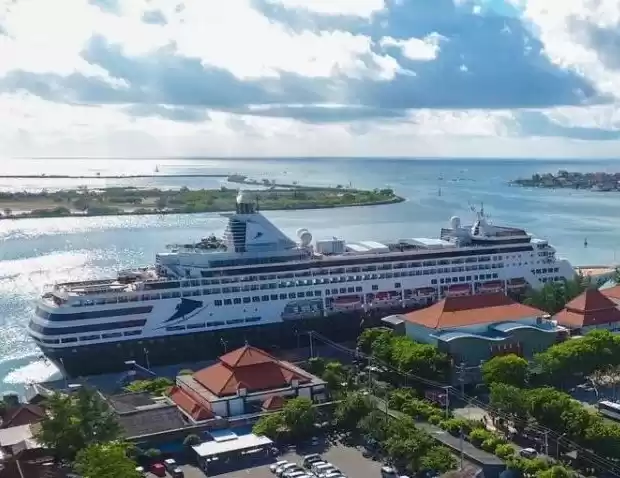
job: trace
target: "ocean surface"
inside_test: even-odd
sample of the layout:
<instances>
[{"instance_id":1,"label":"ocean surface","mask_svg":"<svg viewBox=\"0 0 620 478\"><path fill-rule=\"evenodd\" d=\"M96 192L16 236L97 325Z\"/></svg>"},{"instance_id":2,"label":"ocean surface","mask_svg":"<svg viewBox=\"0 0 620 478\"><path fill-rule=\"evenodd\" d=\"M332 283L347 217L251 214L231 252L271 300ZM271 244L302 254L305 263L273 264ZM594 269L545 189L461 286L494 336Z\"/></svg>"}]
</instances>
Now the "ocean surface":
<instances>
[{"instance_id":1,"label":"ocean surface","mask_svg":"<svg viewBox=\"0 0 620 478\"><path fill-rule=\"evenodd\" d=\"M112 175L151 174L159 167L159 174L244 174L252 178L267 178L289 183L293 181L311 185L350 185L361 188L392 188L407 201L395 205L325 210L266 212L266 216L291 236L300 227L308 228L315 238L341 236L349 240L388 239L438 235L440 228L447 226L451 216L458 215L467 223L474 217L470 207L482 204L493 223L522 227L538 237L549 239L561 255L576 265L616 264L616 251L620 252L620 194L583 191L531 189L508 185L510 180L540 172L555 172L559 170L612 172L620 170L620 161L466 160L338 159L150 160L56 160L3 160L0 174ZM119 269L153 263L155 254L170 244L194 241L212 233L222 233L226 222L216 214L188 215L0 220L0 392L21 391L25 382L46 380L58 372L41 359L40 353L26 335L25 327L33 311L33 303L44 285L54 282L111 276ZM0 179L0 190L32 190L123 185L166 188L214 188L227 184L225 178L155 178L145 179Z\"/></svg>"}]
</instances>

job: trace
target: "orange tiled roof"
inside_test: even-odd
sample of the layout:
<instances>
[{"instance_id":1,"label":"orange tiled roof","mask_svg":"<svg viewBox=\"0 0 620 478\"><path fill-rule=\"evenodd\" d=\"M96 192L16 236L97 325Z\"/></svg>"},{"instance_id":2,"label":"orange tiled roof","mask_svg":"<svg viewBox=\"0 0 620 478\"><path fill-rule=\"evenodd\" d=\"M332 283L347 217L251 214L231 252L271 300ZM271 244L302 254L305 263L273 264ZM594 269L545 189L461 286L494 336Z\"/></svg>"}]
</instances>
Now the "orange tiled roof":
<instances>
[{"instance_id":1,"label":"orange tiled roof","mask_svg":"<svg viewBox=\"0 0 620 478\"><path fill-rule=\"evenodd\" d=\"M273 395L267 399L263 402L262 407L265 410L277 410L282 409L285 403L285 399L282 397L277 395Z\"/></svg>"},{"instance_id":2,"label":"orange tiled roof","mask_svg":"<svg viewBox=\"0 0 620 478\"><path fill-rule=\"evenodd\" d=\"M433 329L452 328L461 327L478 324L487 324L502 321L544 316L545 312L535 308L518 303L501 293L495 294L483 294L479 295L447 297L439 302L427 308L405 314L404 318L409 322Z\"/></svg>"},{"instance_id":3,"label":"orange tiled roof","mask_svg":"<svg viewBox=\"0 0 620 478\"><path fill-rule=\"evenodd\" d=\"M196 421L206 420L214 417L213 412L199 403L184 390L176 386L169 392L169 398L181 409Z\"/></svg>"},{"instance_id":4,"label":"orange tiled roof","mask_svg":"<svg viewBox=\"0 0 620 478\"><path fill-rule=\"evenodd\" d=\"M245 346L230 352L220 357L219 356L219 361L231 367L237 367L248 366L266 363L270 363L277 360L266 352L246 344Z\"/></svg>"},{"instance_id":5,"label":"orange tiled roof","mask_svg":"<svg viewBox=\"0 0 620 478\"><path fill-rule=\"evenodd\" d=\"M592 288L587 290L577 297L568 303L564 309L553 317L561 325L572 327L581 327L620 322L620 313L615 302L608 298L604 292L597 289Z\"/></svg>"},{"instance_id":6,"label":"orange tiled roof","mask_svg":"<svg viewBox=\"0 0 620 478\"><path fill-rule=\"evenodd\" d=\"M231 352L221 357L218 363L197 372L193 376L194 380L217 396L235 395L240 388L245 388L249 392L288 387L295 378L300 383L307 383L311 381L312 377L296 369L286 362L278 360L265 352L247 345L239 349Z\"/></svg>"},{"instance_id":7,"label":"orange tiled roof","mask_svg":"<svg viewBox=\"0 0 620 478\"><path fill-rule=\"evenodd\" d=\"M612 287L601 290L599 291L606 297L612 299L620 300L620 285L619 285Z\"/></svg>"}]
</instances>

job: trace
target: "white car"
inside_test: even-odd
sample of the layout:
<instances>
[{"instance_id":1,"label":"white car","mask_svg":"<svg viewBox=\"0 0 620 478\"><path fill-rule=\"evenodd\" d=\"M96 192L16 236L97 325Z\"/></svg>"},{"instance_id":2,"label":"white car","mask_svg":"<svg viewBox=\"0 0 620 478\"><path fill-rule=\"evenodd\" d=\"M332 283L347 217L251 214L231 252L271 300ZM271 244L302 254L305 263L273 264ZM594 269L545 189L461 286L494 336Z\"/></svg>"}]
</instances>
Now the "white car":
<instances>
[{"instance_id":1,"label":"white car","mask_svg":"<svg viewBox=\"0 0 620 478\"><path fill-rule=\"evenodd\" d=\"M289 463L289 462L285 460L280 460L282 461L277 461L277 462L269 466L271 472L274 473L275 473L277 469Z\"/></svg>"},{"instance_id":2,"label":"white car","mask_svg":"<svg viewBox=\"0 0 620 478\"><path fill-rule=\"evenodd\" d=\"M275 473L278 478L282 477L282 476L286 471L298 468L298 465L294 463L287 463L277 468Z\"/></svg>"},{"instance_id":3,"label":"white car","mask_svg":"<svg viewBox=\"0 0 620 478\"><path fill-rule=\"evenodd\" d=\"M525 458L532 459L537 457L538 453L535 449L531 448L525 448L519 451L519 455Z\"/></svg>"}]
</instances>

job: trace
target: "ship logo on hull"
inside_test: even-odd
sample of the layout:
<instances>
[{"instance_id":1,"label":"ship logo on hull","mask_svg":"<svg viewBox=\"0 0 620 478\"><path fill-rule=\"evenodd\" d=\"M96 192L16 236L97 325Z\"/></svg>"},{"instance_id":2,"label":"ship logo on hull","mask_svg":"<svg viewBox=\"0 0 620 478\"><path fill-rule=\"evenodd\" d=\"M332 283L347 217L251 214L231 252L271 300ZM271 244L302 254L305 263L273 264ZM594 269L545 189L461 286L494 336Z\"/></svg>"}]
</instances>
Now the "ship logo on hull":
<instances>
[{"instance_id":1,"label":"ship logo on hull","mask_svg":"<svg viewBox=\"0 0 620 478\"><path fill-rule=\"evenodd\" d=\"M182 318L187 319L191 318L205 308L205 307L202 301L190 299L182 298L176 307L174 314L164 322L168 323Z\"/></svg>"}]
</instances>

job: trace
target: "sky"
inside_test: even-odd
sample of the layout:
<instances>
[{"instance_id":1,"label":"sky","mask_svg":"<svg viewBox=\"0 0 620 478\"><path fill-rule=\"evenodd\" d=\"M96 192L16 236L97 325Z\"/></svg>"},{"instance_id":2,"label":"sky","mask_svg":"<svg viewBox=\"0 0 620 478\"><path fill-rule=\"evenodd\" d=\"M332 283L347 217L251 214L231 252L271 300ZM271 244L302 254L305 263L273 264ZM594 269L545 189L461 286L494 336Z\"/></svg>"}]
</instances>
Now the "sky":
<instances>
[{"instance_id":1,"label":"sky","mask_svg":"<svg viewBox=\"0 0 620 478\"><path fill-rule=\"evenodd\" d=\"M613 0L0 0L0 156L64 156L133 157L196 156L215 157L336 156L586 158L616 158L620 153L620 2Z\"/></svg>"}]
</instances>

